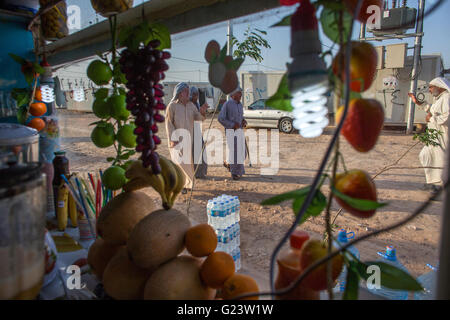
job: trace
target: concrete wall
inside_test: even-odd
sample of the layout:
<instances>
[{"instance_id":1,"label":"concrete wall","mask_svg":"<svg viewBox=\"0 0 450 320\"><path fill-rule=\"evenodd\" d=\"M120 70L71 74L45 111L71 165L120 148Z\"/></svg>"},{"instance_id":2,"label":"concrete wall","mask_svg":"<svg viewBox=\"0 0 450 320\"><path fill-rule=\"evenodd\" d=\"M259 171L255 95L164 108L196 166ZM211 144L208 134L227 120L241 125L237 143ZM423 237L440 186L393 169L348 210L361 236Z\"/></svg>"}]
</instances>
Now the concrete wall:
<instances>
[{"instance_id":1,"label":"concrete wall","mask_svg":"<svg viewBox=\"0 0 450 320\"><path fill-rule=\"evenodd\" d=\"M385 108L385 122L403 124L407 121L409 109L409 102L408 93L410 92L411 76L410 74L412 69L413 57L410 56L406 58L404 67L395 69L388 68L378 69L375 80L372 85L367 91L363 93L363 97L368 98L376 98ZM427 83L439 75L443 68L441 56L438 54L436 55L422 55L422 61L418 78L418 84L416 93L419 99L425 99L428 103L432 103L432 98L428 91ZM425 123L425 118L426 114L423 107L415 106L415 110L414 123Z\"/></svg>"},{"instance_id":2,"label":"concrete wall","mask_svg":"<svg viewBox=\"0 0 450 320\"><path fill-rule=\"evenodd\" d=\"M241 86L243 89L243 93L242 102L244 107L246 107L255 101L261 99L266 99L276 93L279 84L285 72L265 72L256 71L252 72L241 72Z\"/></svg>"}]
</instances>

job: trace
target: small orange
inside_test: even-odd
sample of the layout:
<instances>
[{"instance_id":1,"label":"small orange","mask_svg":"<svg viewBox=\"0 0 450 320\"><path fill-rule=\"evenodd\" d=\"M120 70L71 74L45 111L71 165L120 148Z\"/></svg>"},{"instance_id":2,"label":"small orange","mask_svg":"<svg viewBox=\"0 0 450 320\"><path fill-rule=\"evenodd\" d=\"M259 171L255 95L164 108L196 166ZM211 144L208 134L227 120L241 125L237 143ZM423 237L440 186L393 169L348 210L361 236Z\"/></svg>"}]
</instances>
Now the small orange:
<instances>
[{"instance_id":1,"label":"small orange","mask_svg":"<svg viewBox=\"0 0 450 320\"><path fill-rule=\"evenodd\" d=\"M38 117L43 115L47 112L47 108L45 103L40 102L36 102L36 103L31 104L29 111L32 116Z\"/></svg>"},{"instance_id":2,"label":"small orange","mask_svg":"<svg viewBox=\"0 0 450 320\"><path fill-rule=\"evenodd\" d=\"M200 224L190 228L185 235L185 244L186 248L190 254L196 257L203 257L213 253L217 246L217 236L214 230L210 225L206 224Z\"/></svg>"},{"instance_id":3,"label":"small orange","mask_svg":"<svg viewBox=\"0 0 450 320\"><path fill-rule=\"evenodd\" d=\"M33 118L28 124L27 126L31 127L37 130L38 131L40 131L45 128L46 124L44 120L40 118Z\"/></svg>"},{"instance_id":4,"label":"small orange","mask_svg":"<svg viewBox=\"0 0 450 320\"><path fill-rule=\"evenodd\" d=\"M218 251L210 254L203 263L200 270L200 274L201 278L205 285L212 288L220 288L228 278L234 274L235 270L235 265L232 256L225 252Z\"/></svg>"},{"instance_id":5,"label":"small orange","mask_svg":"<svg viewBox=\"0 0 450 320\"><path fill-rule=\"evenodd\" d=\"M42 101L42 92L40 88L38 88L37 90L36 88L35 95L35 99L39 101Z\"/></svg>"},{"instance_id":6,"label":"small orange","mask_svg":"<svg viewBox=\"0 0 450 320\"><path fill-rule=\"evenodd\" d=\"M222 295L224 300L230 300L242 294L259 292L259 288L255 280L251 277L247 275L239 274L234 274L225 281L222 291ZM259 298L257 295L241 299L243 300L258 300Z\"/></svg>"}]
</instances>

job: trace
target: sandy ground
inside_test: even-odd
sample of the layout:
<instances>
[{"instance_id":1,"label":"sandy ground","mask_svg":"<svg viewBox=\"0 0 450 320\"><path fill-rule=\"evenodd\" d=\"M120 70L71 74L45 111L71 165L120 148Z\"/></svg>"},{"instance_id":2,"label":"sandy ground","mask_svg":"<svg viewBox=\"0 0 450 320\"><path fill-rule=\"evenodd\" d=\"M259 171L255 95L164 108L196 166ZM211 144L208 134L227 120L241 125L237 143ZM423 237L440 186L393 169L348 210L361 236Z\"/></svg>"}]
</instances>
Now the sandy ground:
<instances>
[{"instance_id":1,"label":"sandy ground","mask_svg":"<svg viewBox=\"0 0 450 320\"><path fill-rule=\"evenodd\" d=\"M296 134L279 134L280 147L279 170L276 175L260 175L261 165L254 163L252 169L246 164L246 174L241 181L233 181L224 167L219 165L209 166L207 179L196 181L188 216L197 223L207 222L206 208L207 200L222 194L238 195L241 202L241 250L243 271L256 275L263 287L267 287L269 277L270 257L274 248L295 219L290 202L275 206L264 207L259 204L262 200L274 195L306 186L311 183L331 137L331 127L320 138L306 139ZM394 245L397 249L398 257L411 273L415 277L429 271L426 263L437 265L439 240L443 201L435 201L420 215L414 220L398 229L377 236L357 244L363 261L375 260L379 258L377 251L383 251L386 245ZM370 219L362 220L344 212L335 220L337 225L355 233L357 237L405 218L427 199L428 193L420 189L425 182L423 169L389 170L376 178L379 201L390 203L382 208ZM114 148L98 149L92 144L89 137L92 129L88 124L98 120L93 114L69 112L60 110L61 145L67 152L71 171L94 171L108 168L106 157L114 155ZM386 166L392 164L414 143L412 136L393 131L384 131L374 149L366 154L357 153L345 140L341 138L341 149L348 169L356 168L365 170L373 175ZM300 226L320 239L325 229L324 212L318 217L313 218ZM404 167L415 167L420 166L418 155L423 146L417 144L397 165ZM159 153L169 156L164 126L160 126L159 135L163 141L158 148ZM179 196L175 207L183 212L187 211L189 194ZM333 201L331 215L335 216L340 207ZM150 188L145 191L155 196L156 201L160 202L159 196ZM215 119L211 127L223 129ZM326 196L330 192L326 183L322 189ZM209 127L210 120L205 120L204 127Z\"/></svg>"}]
</instances>

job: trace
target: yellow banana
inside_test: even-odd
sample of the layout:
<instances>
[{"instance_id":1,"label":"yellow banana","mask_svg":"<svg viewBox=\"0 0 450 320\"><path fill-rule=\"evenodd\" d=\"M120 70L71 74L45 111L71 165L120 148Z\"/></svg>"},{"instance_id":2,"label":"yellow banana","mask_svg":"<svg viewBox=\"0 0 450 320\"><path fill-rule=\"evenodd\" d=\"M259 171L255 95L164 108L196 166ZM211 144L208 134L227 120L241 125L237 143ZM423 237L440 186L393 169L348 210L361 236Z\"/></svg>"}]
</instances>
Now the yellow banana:
<instances>
[{"instance_id":1,"label":"yellow banana","mask_svg":"<svg viewBox=\"0 0 450 320\"><path fill-rule=\"evenodd\" d=\"M77 206L72 194L69 194L68 197L68 208L69 216L71 221L71 225L72 227L76 227L78 226L77 211Z\"/></svg>"},{"instance_id":2,"label":"yellow banana","mask_svg":"<svg viewBox=\"0 0 450 320\"><path fill-rule=\"evenodd\" d=\"M163 156L160 155L159 163L161 167L162 172L161 173L164 179L165 183L165 193L168 199L171 197L172 191L175 187L178 179L177 172L172 161L169 160Z\"/></svg>"},{"instance_id":3,"label":"yellow banana","mask_svg":"<svg viewBox=\"0 0 450 320\"><path fill-rule=\"evenodd\" d=\"M181 192L185 185L186 179L186 178L183 172L179 166L179 165L176 164L172 162L173 165L177 173L177 183L173 189L172 188L172 193L171 197L169 201L169 205L172 206L176 199L176 198L180 192Z\"/></svg>"},{"instance_id":4,"label":"yellow banana","mask_svg":"<svg viewBox=\"0 0 450 320\"><path fill-rule=\"evenodd\" d=\"M165 183L164 179L161 174L156 175L152 173L151 169L144 168L141 161L138 160L132 163L127 170L125 174L126 177L131 180L136 179L141 179L145 181L147 185L152 187L160 194L164 208L168 208L168 201L167 197L165 193Z\"/></svg>"},{"instance_id":5,"label":"yellow banana","mask_svg":"<svg viewBox=\"0 0 450 320\"><path fill-rule=\"evenodd\" d=\"M128 181L123 187L124 191L129 192L141 189L150 186L148 182L144 178L140 177L136 178L134 178Z\"/></svg>"},{"instance_id":6,"label":"yellow banana","mask_svg":"<svg viewBox=\"0 0 450 320\"><path fill-rule=\"evenodd\" d=\"M58 190L57 201L57 211L58 229L59 231L63 231L66 229L68 220L68 196L69 192L66 186L65 185L61 185Z\"/></svg>"}]
</instances>

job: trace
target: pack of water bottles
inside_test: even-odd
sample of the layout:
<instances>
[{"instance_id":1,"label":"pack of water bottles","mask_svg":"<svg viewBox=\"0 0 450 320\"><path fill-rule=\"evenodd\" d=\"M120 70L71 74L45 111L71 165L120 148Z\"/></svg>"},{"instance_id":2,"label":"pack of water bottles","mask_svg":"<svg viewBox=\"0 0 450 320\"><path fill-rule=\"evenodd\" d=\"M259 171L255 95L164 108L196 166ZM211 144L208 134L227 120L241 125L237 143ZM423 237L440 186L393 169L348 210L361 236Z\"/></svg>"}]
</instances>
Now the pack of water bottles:
<instances>
[{"instance_id":1,"label":"pack of water bottles","mask_svg":"<svg viewBox=\"0 0 450 320\"><path fill-rule=\"evenodd\" d=\"M240 236L240 228L239 224L240 218L240 202L237 196L232 196L224 194L208 201L207 208L208 224L213 227L217 234L218 240L216 251L222 251L228 253L233 257L237 271L241 268Z\"/></svg>"}]
</instances>

